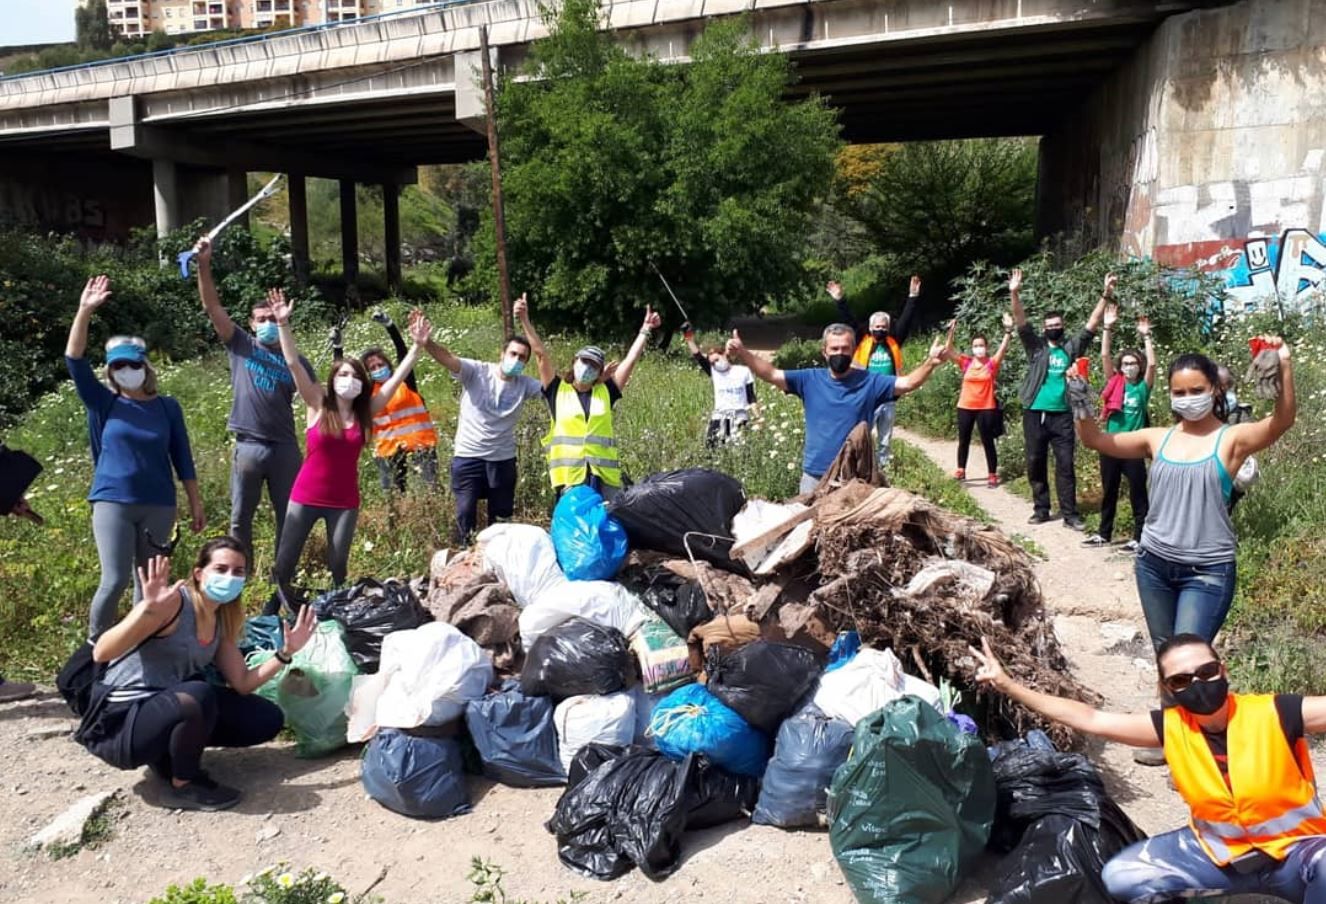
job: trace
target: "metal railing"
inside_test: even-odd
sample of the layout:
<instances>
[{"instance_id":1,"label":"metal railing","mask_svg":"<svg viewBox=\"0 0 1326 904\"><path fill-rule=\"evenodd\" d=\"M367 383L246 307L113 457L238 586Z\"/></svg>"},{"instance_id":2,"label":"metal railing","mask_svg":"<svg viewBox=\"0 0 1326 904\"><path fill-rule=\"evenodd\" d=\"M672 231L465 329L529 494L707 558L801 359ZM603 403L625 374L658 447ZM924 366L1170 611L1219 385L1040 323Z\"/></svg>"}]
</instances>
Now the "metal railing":
<instances>
[{"instance_id":1,"label":"metal railing","mask_svg":"<svg viewBox=\"0 0 1326 904\"><path fill-rule=\"evenodd\" d=\"M192 44L139 54L128 55L66 66L0 76L0 82L16 81L21 79L75 71L96 69L131 62L163 58L184 54L266 42L280 38L372 23L384 20L411 17L454 7L479 4L487 0L441 0L434 3L344 20L297 27L201 44Z\"/></svg>"}]
</instances>

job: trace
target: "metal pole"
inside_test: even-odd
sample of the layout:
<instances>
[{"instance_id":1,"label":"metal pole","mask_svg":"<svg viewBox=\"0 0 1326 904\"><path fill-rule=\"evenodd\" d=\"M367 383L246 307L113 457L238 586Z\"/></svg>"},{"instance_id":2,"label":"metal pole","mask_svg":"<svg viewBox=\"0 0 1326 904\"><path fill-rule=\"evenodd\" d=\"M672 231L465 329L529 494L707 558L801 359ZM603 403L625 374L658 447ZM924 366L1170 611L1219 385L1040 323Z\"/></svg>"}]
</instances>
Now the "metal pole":
<instances>
[{"instance_id":1,"label":"metal pole","mask_svg":"<svg viewBox=\"0 0 1326 904\"><path fill-rule=\"evenodd\" d=\"M487 131L488 150L492 176L492 195L501 310L505 337L514 333L510 282L506 250L506 240L500 159L495 110L493 79L486 25L480 27L480 45Z\"/></svg>"}]
</instances>

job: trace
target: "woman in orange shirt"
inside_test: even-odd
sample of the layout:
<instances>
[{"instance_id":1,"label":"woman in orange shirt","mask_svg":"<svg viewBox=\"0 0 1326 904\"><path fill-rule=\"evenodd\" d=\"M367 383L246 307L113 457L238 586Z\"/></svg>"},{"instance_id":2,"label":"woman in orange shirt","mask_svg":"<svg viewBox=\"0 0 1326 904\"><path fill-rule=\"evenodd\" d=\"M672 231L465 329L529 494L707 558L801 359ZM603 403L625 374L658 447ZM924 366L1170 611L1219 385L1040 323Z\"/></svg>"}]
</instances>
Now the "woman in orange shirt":
<instances>
[{"instance_id":1,"label":"woman in orange shirt","mask_svg":"<svg viewBox=\"0 0 1326 904\"><path fill-rule=\"evenodd\" d=\"M1005 314L1003 318L1004 334L1003 340L993 356L989 356L988 343L984 335L973 336L970 356L948 351L945 357L956 364L963 376L957 408L958 442L956 480L966 479L966 465L974 428L979 431L987 462L987 485L993 489L999 485L995 439L1003 434L1003 416L995 395L996 378L1009 343L1013 324L1011 316Z\"/></svg>"}]
</instances>

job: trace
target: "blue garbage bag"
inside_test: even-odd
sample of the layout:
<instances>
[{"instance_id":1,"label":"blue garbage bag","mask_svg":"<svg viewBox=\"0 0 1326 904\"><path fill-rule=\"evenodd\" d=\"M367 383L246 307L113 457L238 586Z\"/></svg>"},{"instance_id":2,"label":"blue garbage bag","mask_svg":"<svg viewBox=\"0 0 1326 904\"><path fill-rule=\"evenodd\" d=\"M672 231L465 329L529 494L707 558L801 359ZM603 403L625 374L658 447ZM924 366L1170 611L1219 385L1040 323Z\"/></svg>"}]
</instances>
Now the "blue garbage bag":
<instances>
[{"instance_id":1,"label":"blue garbage bag","mask_svg":"<svg viewBox=\"0 0 1326 904\"><path fill-rule=\"evenodd\" d=\"M859 633L854 630L842 631L837 635L829 652L825 672L833 671L847 664L859 651L862 645Z\"/></svg>"},{"instance_id":2,"label":"blue garbage bag","mask_svg":"<svg viewBox=\"0 0 1326 904\"><path fill-rule=\"evenodd\" d=\"M461 747L455 739L414 736L394 729L380 729L365 748L361 768L361 780L366 793L380 804L400 814L416 818L437 819L464 814L470 811L471 805L464 777Z\"/></svg>"},{"instance_id":3,"label":"blue garbage bag","mask_svg":"<svg viewBox=\"0 0 1326 904\"><path fill-rule=\"evenodd\" d=\"M282 647L284 626L278 615L260 615L247 618L244 625L243 633L238 645L241 654L247 657L252 652L262 650L278 650Z\"/></svg>"},{"instance_id":4,"label":"blue garbage bag","mask_svg":"<svg viewBox=\"0 0 1326 904\"><path fill-rule=\"evenodd\" d=\"M649 733L655 740L658 750L670 758L679 761L693 753L703 754L721 768L735 775L758 776L764 772L769 756L768 737L753 727L701 685L691 684L674 691L658 703L650 720Z\"/></svg>"},{"instance_id":5,"label":"blue garbage bag","mask_svg":"<svg viewBox=\"0 0 1326 904\"><path fill-rule=\"evenodd\" d=\"M583 485L568 489L555 506L551 528L551 536L559 563L567 578L574 580L607 580L616 575L629 551L627 534L621 523L609 514L601 496L592 488Z\"/></svg>"},{"instance_id":6,"label":"blue garbage bag","mask_svg":"<svg viewBox=\"0 0 1326 904\"><path fill-rule=\"evenodd\" d=\"M466 704L465 721L471 738L482 762L483 775L501 783L516 787L548 787L567 783L559 756L558 739L553 717L554 705L550 698L527 696L520 692L518 680L508 679L500 689Z\"/></svg>"},{"instance_id":7,"label":"blue garbage bag","mask_svg":"<svg viewBox=\"0 0 1326 904\"><path fill-rule=\"evenodd\" d=\"M853 740L853 726L845 721L829 717L813 704L808 703L782 723L776 738L773 756L764 774L759 797L751 822L788 828L821 826L821 814L825 813L827 791L835 772L847 759Z\"/></svg>"}]
</instances>

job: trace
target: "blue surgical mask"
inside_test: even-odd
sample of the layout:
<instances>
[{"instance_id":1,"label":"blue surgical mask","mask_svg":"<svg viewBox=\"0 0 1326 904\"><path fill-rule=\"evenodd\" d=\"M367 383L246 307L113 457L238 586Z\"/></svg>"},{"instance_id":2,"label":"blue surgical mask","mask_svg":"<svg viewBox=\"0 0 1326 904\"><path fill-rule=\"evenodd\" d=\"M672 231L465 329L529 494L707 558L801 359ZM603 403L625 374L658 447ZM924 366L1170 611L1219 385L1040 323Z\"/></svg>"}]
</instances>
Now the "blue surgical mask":
<instances>
[{"instance_id":1,"label":"blue surgical mask","mask_svg":"<svg viewBox=\"0 0 1326 904\"><path fill-rule=\"evenodd\" d=\"M392 371L390 367L385 365L370 372L371 378L378 383L384 383L391 377Z\"/></svg>"},{"instance_id":2,"label":"blue surgical mask","mask_svg":"<svg viewBox=\"0 0 1326 904\"><path fill-rule=\"evenodd\" d=\"M259 343L267 345L276 345L279 341L279 326L276 322L268 320L258 324L255 335Z\"/></svg>"},{"instance_id":3,"label":"blue surgical mask","mask_svg":"<svg viewBox=\"0 0 1326 904\"><path fill-rule=\"evenodd\" d=\"M202 583L202 591L210 599L220 604L230 603L239 597L245 584L245 576L214 572L206 575Z\"/></svg>"},{"instance_id":4,"label":"blue surgical mask","mask_svg":"<svg viewBox=\"0 0 1326 904\"><path fill-rule=\"evenodd\" d=\"M501 365L501 370L504 375L508 377L516 377L522 375L524 368L524 362L517 358L505 358Z\"/></svg>"},{"instance_id":5,"label":"blue surgical mask","mask_svg":"<svg viewBox=\"0 0 1326 904\"><path fill-rule=\"evenodd\" d=\"M1238 401L1236 393L1232 389L1225 392L1227 412L1234 412L1238 406Z\"/></svg>"}]
</instances>

